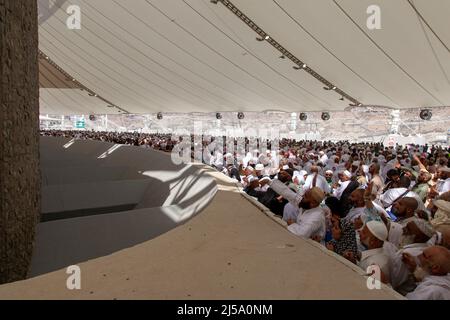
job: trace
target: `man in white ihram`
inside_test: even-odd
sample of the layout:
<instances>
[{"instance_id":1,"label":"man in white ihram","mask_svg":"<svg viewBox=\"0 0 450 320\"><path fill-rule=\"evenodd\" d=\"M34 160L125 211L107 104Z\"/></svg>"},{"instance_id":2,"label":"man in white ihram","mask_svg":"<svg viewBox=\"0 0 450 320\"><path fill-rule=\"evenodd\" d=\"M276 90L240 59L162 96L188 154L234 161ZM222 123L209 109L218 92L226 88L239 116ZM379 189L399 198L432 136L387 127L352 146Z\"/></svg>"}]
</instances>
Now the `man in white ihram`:
<instances>
[{"instance_id":1,"label":"man in white ihram","mask_svg":"<svg viewBox=\"0 0 450 320\"><path fill-rule=\"evenodd\" d=\"M450 300L450 252L447 248L440 246L433 246L425 249L416 259L412 256L405 253L403 257L403 262L408 265L408 267L413 274L418 284L415 290L407 294L406 297L411 300Z\"/></svg>"},{"instance_id":2,"label":"man in white ihram","mask_svg":"<svg viewBox=\"0 0 450 320\"><path fill-rule=\"evenodd\" d=\"M283 218L288 224L288 230L298 236L305 238L324 239L326 230L325 217L325 211L319 206L325 197L324 193L318 186L308 190L303 194L294 192L278 180L274 180L270 186L273 190L290 202L285 206L291 206L293 210L288 211L284 210Z\"/></svg>"},{"instance_id":3,"label":"man in white ihram","mask_svg":"<svg viewBox=\"0 0 450 320\"><path fill-rule=\"evenodd\" d=\"M379 267L381 272L381 281L385 283L390 283L390 262L389 257L384 251L383 246L388 236L388 232L386 227L383 222L373 220L366 223L360 231L360 242L368 249L361 252L361 258L357 264L366 272L370 265L375 265Z\"/></svg>"}]
</instances>

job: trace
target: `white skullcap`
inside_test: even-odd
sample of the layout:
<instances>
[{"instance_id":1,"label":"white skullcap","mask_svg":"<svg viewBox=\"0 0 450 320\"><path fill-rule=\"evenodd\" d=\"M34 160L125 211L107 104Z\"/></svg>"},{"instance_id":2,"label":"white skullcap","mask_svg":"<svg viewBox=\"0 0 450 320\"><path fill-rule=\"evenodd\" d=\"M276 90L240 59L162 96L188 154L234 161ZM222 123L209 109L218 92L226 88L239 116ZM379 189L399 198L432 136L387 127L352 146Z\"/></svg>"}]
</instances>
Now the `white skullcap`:
<instances>
[{"instance_id":1,"label":"white skullcap","mask_svg":"<svg viewBox=\"0 0 450 320\"><path fill-rule=\"evenodd\" d=\"M333 174L333 171L331 170L326 170L325 172L326 174L329 173Z\"/></svg>"},{"instance_id":2,"label":"white skullcap","mask_svg":"<svg viewBox=\"0 0 450 320\"><path fill-rule=\"evenodd\" d=\"M319 153L320 155L324 155L324 151L320 151Z\"/></svg>"},{"instance_id":3,"label":"white skullcap","mask_svg":"<svg viewBox=\"0 0 450 320\"><path fill-rule=\"evenodd\" d=\"M305 170L301 170L300 173L301 176L307 175L309 173Z\"/></svg>"},{"instance_id":4,"label":"white skullcap","mask_svg":"<svg viewBox=\"0 0 450 320\"><path fill-rule=\"evenodd\" d=\"M289 168L289 166L287 165L285 165L281 168L284 170L290 169Z\"/></svg>"},{"instance_id":5,"label":"white skullcap","mask_svg":"<svg viewBox=\"0 0 450 320\"><path fill-rule=\"evenodd\" d=\"M382 241L386 241L386 240L388 236L388 232L386 227L384 223L379 221L371 220L365 224L373 236Z\"/></svg>"},{"instance_id":6,"label":"white skullcap","mask_svg":"<svg viewBox=\"0 0 450 320\"><path fill-rule=\"evenodd\" d=\"M254 171L254 168L252 166L248 166L244 169L248 170L247 169L251 171Z\"/></svg>"},{"instance_id":7,"label":"white skullcap","mask_svg":"<svg viewBox=\"0 0 450 320\"><path fill-rule=\"evenodd\" d=\"M250 175L249 177L248 175L248 182L250 183L256 180L258 180L258 178L254 176Z\"/></svg>"},{"instance_id":8,"label":"white skullcap","mask_svg":"<svg viewBox=\"0 0 450 320\"><path fill-rule=\"evenodd\" d=\"M359 166L360 165L360 161L354 161L352 164L352 166Z\"/></svg>"},{"instance_id":9,"label":"white skullcap","mask_svg":"<svg viewBox=\"0 0 450 320\"><path fill-rule=\"evenodd\" d=\"M363 165L362 168L363 168L363 172L366 174L370 173L369 172L369 166L367 165Z\"/></svg>"},{"instance_id":10,"label":"white skullcap","mask_svg":"<svg viewBox=\"0 0 450 320\"><path fill-rule=\"evenodd\" d=\"M260 182L267 180L268 181L273 181L269 178L271 177L265 176L264 177L260 179Z\"/></svg>"},{"instance_id":11,"label":"white skullcap","mask_svg":"<svg viewBox=\"0 0 450 320\"><path fill-rule=\"evenodd\" d=\"M255 170L259 171L264 170L264 165L262 164L257 164L255 168Z\"/></svg>"},{"instance_id":12,"label":"white skullcap","mask_svg":"<svg viewBox=\"0 0 450 320\"><path fill-rule=\"evenodd\" d=\"M348 177L349 178L353 177L352 176L352 174L347 170L343 170L341 171L340 172L340 173Z\"/></svg>"}]
</instances>

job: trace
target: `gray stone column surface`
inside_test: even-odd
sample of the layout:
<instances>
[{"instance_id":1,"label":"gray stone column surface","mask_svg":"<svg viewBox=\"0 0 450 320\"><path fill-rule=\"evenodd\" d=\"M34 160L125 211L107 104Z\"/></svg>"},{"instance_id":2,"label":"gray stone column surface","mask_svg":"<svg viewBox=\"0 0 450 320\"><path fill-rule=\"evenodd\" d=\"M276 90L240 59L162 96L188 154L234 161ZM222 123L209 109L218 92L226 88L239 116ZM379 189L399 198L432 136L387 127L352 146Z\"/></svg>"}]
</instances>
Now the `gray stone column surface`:
<instances>
[{"instance_id":1,"label":"gray stone column surface","mask_svg":"<svg viewBox=\"0 0 450 320\"><path fill-rule=\"evenodd\" d=\"M31 259L35 229L40 213L39 131L38 29L37 0L0 0L0 283L4 283L24 279L27 274Z\"/></svg>"}]
</instances>

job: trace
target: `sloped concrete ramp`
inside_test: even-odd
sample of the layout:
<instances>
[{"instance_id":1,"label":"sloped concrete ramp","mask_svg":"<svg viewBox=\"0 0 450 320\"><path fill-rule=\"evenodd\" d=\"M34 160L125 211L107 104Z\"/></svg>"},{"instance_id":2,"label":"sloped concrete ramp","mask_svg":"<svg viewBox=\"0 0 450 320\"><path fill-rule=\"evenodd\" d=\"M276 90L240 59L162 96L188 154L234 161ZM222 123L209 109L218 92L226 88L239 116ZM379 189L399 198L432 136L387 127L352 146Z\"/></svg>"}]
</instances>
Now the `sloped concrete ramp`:
<instances>
[{"instance_id":1,"label":"sloped concrete ramp","mask_svg":"<svg viewBox=\"0 0 450 320\"><path fill-rule=\"evenodd\" d=\"M202 165L195 165L197 170L214 178L218 186L217 194L202 212L183 224L152 239L108 255L77 264L81 270L81 290L68 290L66 284L68 276L65 268L20 282L0 286L0 299L402 299L394 291L384 286L379 290L369 290L366 285L366 278L361 270L310 241L306 241L291 234L281 225L244 196L232 181L226 177Z\"/></svg>"},{"instance_id":2,"label":"sloped concrete ramp","mask_svg":"<svg viewBox=\"0 0 450 320\"><path fill-rule=\"evenodd\" d=\"M154 238L183 223L199 212L211 201L217 190L215 180L192 165L174 165L168 155L152 150L95 141L84 141L59 138L43 137L41 141L41 169L43 178L42 195L42 223L38 224L35 248L29 278L85 261L110 254Z\"/></svg>"}]
</instances>

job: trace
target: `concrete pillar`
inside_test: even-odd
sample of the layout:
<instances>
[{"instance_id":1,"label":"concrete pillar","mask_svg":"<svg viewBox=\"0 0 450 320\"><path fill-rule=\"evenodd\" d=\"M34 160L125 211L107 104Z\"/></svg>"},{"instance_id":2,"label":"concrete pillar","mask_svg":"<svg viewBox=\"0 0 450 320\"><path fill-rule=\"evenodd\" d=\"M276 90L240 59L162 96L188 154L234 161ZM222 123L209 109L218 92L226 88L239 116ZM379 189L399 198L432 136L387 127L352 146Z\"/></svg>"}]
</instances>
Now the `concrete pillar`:
<instances>
[{"instance_id":1,"label":"concrete pillar","mask_svg":"<svg viewBox=\"0 0 450 320\"><path fill-rule=\"evenodd\" d=\"M39 134L38 26L37 0L0 0L0 283L4 283L24 279L27 274L32 255L35 227L38 221L40 212Z\"/></svg>"}]
</instances>

